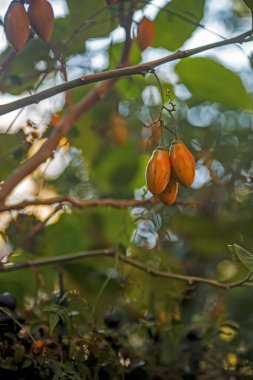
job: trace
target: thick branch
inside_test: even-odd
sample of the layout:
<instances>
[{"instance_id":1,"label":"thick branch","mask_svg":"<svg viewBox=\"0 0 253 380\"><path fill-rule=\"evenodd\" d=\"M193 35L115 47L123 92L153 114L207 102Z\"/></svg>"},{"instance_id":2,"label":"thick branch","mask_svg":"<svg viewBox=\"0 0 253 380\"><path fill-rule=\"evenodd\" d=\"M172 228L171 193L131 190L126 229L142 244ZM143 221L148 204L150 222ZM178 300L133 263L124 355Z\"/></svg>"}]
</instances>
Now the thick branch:
<instances>
[{"instance_id":1,"label":"thick branch","mask_svg":"<svg viewBox=\"0 0 253 380\"><path fill-rule=\"evenodd\" d=\"M99 256L110 257L114 257L128 265L140 270L150 275L155 277L168 279L181 281L186 282L191 285L195 283L200 283L216 287L223 289L228 290L235 287L241 286L250 278L250 272L246 278L241 281L234 283L223 283L212 279L201 277L183 275L169 272L166 272L154 269L150 269L144 264L136 260L122 255L111 249L97 249L99 250L94 250L75 253L67 255L57 256L29 261L21 263L9 263L5 264L0 267L0 272L7 272L22 269L39 267L47 265L60 264L66 262L78 260L88 258L101 257Z\"/></svg>"},{"instance_id":2,"label":"thick branch","mask_svg":"<svg viewBox=\"0 0 253 380\"><path fill-rule=\"evenodd\" d=\"M129 67L125 67L80 77L80 78L66 82L57 86L47 89L38 93L0 106L0 115L6 114L10 112L24 107L31 104L38 103L42 100L46 99L55 95L77 87L109 79L124 77L139 74L144 74L156 67L165 63L188 57L199 53L208 50L226 45L251 41L252 31L248 31L235 37L195 48L183 51L178 51L165 57L142 64Z\"/></svg>"}]
</instances>

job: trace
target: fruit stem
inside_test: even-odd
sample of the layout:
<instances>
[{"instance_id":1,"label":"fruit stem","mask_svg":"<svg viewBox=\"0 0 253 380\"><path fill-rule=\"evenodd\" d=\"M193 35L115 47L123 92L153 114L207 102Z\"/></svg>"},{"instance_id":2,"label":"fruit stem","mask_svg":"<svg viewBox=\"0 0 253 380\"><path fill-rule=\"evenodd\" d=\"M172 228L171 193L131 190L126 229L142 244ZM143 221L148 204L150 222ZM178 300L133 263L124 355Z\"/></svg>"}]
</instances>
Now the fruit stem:
<instances>
[{"instance_id":1,"label":"fruit stem","mask_svg":"<svg viewBox=\"0 0 253 380\"><path fill-rule=\"evenodd\" d=\"M165 147L164 146L164 124L163 120L160 119L161 134L161 146Z\"/></svg>"},{"instance_id":2,"label":"fruit stem","mask_svg":"<svg viewBox=\"0 0 253 380\"><path fill-rule=\"evenodd\" d=\"M162 119L161 120L163 109L165 108L164 103L165 102L163 89L159 78L154 68L150 69L150 71L154 76L156 79L159 89L161 97L162 105L158 119L160 121L161 135L161 146L165 147L164 142L164 123Z\"/></svg>"},{"instance_id":3,"label":"fruit stem","mask_svg":"<svg viewBox=\"0 0 253 380\"><path fill-rule=\"evenodd\" d=\"M177 141L179 138L178 132L175 121L174 117L171 111L170 114L172 120L175 133L175 137Z\"/></svg>"},{"instance_id":4,"label":"fruit stem","mask_svg":"<svg viewBox=\"0 0 253 380\"><path fill-rule=\"evenodd\" d=\"M167 95L169 98L169 104L171 107L171 109L165 106L162 107L165 109L166 109L170 116L172 120L173 124L173 126L175 134L175 139L178 140L179 138L178 132L175 121L173 114L176 110L176 106L172 99L170 94L170 90L167 90Z\"/></svg>"},{"instance_id":5,"label":"fruit stem","mask_svg":"<svg viewBox=\"0 0 253 380\"><path fill-rule=\"evenodd\" d=\"M157 81L160 92L162 103L162 108L163 110L164 102L164 95L162 86L159 78L156 73L155 69L154 69L151 71L155 77ZM161 111L162 113L162 110Z\"/></svg>"}]
</instances>

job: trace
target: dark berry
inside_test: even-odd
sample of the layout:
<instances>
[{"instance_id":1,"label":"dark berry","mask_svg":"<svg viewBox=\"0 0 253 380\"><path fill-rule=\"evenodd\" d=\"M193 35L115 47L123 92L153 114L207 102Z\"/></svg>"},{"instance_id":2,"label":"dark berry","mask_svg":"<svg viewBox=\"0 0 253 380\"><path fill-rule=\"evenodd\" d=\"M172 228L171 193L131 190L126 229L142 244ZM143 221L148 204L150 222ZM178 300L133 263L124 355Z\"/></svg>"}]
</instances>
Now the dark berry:
<instances>
[{"instance_id":1,"label":"dark berry","mask_svg":"<svg viewBox=\"0 0 253 380\"><path fill-rule=\"evenodd\" d=\"M112 312L114 313L110 313L106 314L104 321L107 327L112 328L110 329L115 329L119 328L122 321L122 317L121 313L117 312Z\"/></svg>"},{"instance_id":2,"label":"dark berry","mask_svg":"<svg viewBox=\"0 0 253 380\"><path fill-rule=\"evenodd\" d=\"M186 339L188 339L190 341L197 341L201 339L203 335L201 330L196 328L189 328L189 329L186 334Z\"/></svg>"},{"instance_id":3,"label":"dark berry","mask_svg":"<svg viewBox=\"0 0 253 380\"><path fill-rule=\"evenodd\" d=\"M5 307L12 311L15 311L16 307L16 303L17 303L15 298L12 294L8 292L3 292L5 293L0 294L0 307Z\"/></svg>"}]
</instances>

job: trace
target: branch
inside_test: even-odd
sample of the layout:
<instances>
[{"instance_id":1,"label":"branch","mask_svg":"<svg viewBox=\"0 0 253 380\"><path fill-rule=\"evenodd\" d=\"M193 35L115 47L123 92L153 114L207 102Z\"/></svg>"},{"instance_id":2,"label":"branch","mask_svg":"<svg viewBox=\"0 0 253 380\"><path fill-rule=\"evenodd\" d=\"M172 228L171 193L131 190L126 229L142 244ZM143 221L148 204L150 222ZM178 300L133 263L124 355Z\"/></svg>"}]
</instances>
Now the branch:
<instances>
[{"instance_id":1,"label":"branch","mask_svg":"<svg viewBox=\"0 0 253 380\"><path fill-rule=\"evenodd\" d=\"M130 207L136 207L147 204L152 204L157 202L159 198L152 197L148 199L143 200L123 199L113 199L109 198L103 199L81 200L75 198L67 195L68 196L59 196L46 199L25 200L19 203L4 206L0 206L0 212L15 210L22 210L27 207L30 206L51 205L56 204L69 204L73 206L78 208L83 209L91 207L112 207L116 208L123 209Z\"/></svg>"},{"instance_id":2,"label":"branch","mask_svg":"<svg viewBox=\"0 0 253 380\"><path fill-rule=\"evenodd\" d=\"M8 211L17 210L23 210L27 207L31 206L52 205L60 204L63 206L67 204L71 205L76 208L83 209L94 207L111 207L121 209L123 209L158 203L159 199L156 197L151 197L147 199L140 200L128 199L114 199L110 198L98 199L84 200L80 200L68 195L64 196L59 196L46 199L42 199L26 200L15 204L7 205L0 205L0 213ZM185 206L191 205L192 206L197 206L197 202L190 200L179 200L174 203L174 205Z\"/></svg>"},{"instance_id":3,"label":"branch","mask_svg":"<svg viewBox=\"0 0 253 380\"><path fill-rule=\"evenodd\" d=\"M71 128L84 112L85 112L98 101L104 98L108 93L114 84L117 78L108 79L92 90L80 101L76 104L70 106L58 125L51 133L49 137L35 155L15 169L3 184L0 191L0 204L3 204L5 199L11 192L19 182L32 172L47 159L53 156L54 152L58 145L61 138L66 135ZM125 26L126 34L126 39L118 67L127 66L128 59L130 52L131 44L130 33L132 16L133 8L129 14L129 23Z\"/></svg>"},{"instance_id":4,"label":"branch","mask_svg":"<svg viewBox=\"0 0 253 380\"><path fill-rule=\"evenodd\" d=\"M144 264L134 259L129 258L120 254L114 250L109 248L110 249L103 249L93 250L75 253L67 255L58 256L54 256L49 258L45 258L19 263L11 263L3 264L0 268L0 272L8 272L21 269L32 268L44 266L48 265L59 264L66 262L95 257L111 257L116 258L122 262L126 264L142 271L154 277L162 278L181 281L186 282L190 285L197 283L200 283L216 287L227 290L243 285L249 278L251 273L249 273L245 279L241 281L234 283L224 283L208 278L184 275L168 272L166 272L154 269L150 269Z\"/></svg>"},{"instance_id":5,"label":"branch","mask_svg":"<svg viewBox=\"0 0 253 380\"><path fill-rule=\"evenodd\" d=\"M223 41L218 42L193 49L185 51L179 51L166 57L140 65L129 67L123 67L102 73L94 74L70 81L55 87L41 92L35 95L30 96L11 103L0 106L0 113L7 113L12 110L17 109L41 100L72 88L86 84L108 79L88 93L80 102L68 108L68 112L62 119L58 126L54 129L49 137L36 154L16 168L3 184L0 191L0 204L4 204L6 198L20 181L35 170L41 164L49 158L53 156L53 152L56 148L61 138L66 135L71 128L81 115L97 102L105 97L115 82L119 77L136 74L143 74L149 71L155 67L164 63L187 57L209 49L234 43L240 43L248 41L252 39L251 30L236 37ZM126 42L121 61L120 66L128 65L125 59L130 47L129 41Z\"/></svg>"},{"instance_id":6,"label":"branch","mask_svg":"<svg viewBox=\"0 0 253 380\"><path fill-rule=\"evenodd\" d=\"M215 48L236 43L242 43L252 41L252 31L248 31L230 39L224 40L184 51L178 51L172 54L162 58L145 63L129 67L125 67L85 76L64 83L50 88L33 95L28 96L23 98L0 106L0 115L3 115L31 104L38 103L42 100L49 98L55 95L77 87L106 80L129 76L139 74L143 75L158 66L169 62L184 58Z\"/></svg>"}]
</instances>

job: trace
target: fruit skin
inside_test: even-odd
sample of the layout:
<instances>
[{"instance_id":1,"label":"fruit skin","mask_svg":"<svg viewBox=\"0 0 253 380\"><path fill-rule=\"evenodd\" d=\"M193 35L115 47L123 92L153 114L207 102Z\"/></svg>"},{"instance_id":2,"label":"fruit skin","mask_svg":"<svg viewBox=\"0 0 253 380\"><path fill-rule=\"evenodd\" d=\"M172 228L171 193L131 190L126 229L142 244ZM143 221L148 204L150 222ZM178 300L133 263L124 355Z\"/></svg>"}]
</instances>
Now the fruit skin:
<instances>
[{"instance_id":1,"label":"fruit skin","mask_svg":"<svg viewBox=\"0 0 253 380\"><path fill-rule=\"evenodd\" d=\"M140 21L140 22L137 27L137 35L136 39L139 47L141 51L145 50L147 47L151 46L154 40L155 34L155 29L154 25L152 21L145 17Z\"/></svg>"},{"instance_id":2,"label":"fruit skin","mask_svg":"<svg viewBox=\"0 0 253 380\"><path fill-rule=\"evenodd\" d=\"M169 153L167 149L159 147L153 153L147 165L146 172L146 178L147 186L149 190L153 195L157 195L162 193L168 183L170 179L171 171L171 166L170 162Z\"/></svg>"},{"instance_id":3,"label":"fruit skin","mask_svg":"<svg viewBox=\"0 0 253 380\"><path fill-rule=\"evenodd\" d=\"M176 199L178 191L178 183L172 174L168 183L166 187L162 193L158 196L160 201L166 205L170 205L174 203Z\"/></svg>"},{"instance_id":4,"label":"fruit skin","mask_svg":"<svg viewBox=\"0 0 253 380\"><path fill-rule=\"evenodd\" d=\"M7 39L13 46L16 51L20 51L23 47L28 39L29 33L29 18L23 4L15 2L12 2L9 7L6 13L4 20L4 29Z\"/></svg>"},{"instance_id":5,"label":"fruit skin","mask_svg":"<svg viewBox=\"0 0 253 380\"><path fill-rule=\"evenodd\" d=\"M194 157L182 141L178 140L173 143L170 149L170 160L173 174L178 183L187 188L191 186L194 180L195 176L195 162Z\"/></svg>"},{"instance_id":6,"label":"fruit skin","mask_svg":"<svg viewBox=\"0 0 253 380\"><path fill-rule=\"evenodd\" d=\"M38 36L42 39L47 42L49 41L53 31L54 27L54 16L53 9L50 3L46 0L32 0L28 10L29 20L30 18L30 23L32 27Z\"/></svg>"},{"instance_id":7,"label":"fruit skin","mask_svg":"<svg viewBox=\"0 0 253 380\"><path fill-rule=\"evenodd\" d=\"M128 139L129 135L128 129L127 126L125 119L121 116L117 114L115 114L112 116L110 128L108 132L109 138L110 136L114 144L120 146L125 144Z\"/></svg>"}]
</instances>

